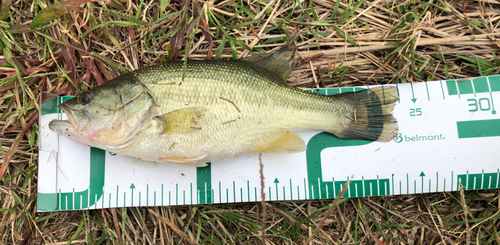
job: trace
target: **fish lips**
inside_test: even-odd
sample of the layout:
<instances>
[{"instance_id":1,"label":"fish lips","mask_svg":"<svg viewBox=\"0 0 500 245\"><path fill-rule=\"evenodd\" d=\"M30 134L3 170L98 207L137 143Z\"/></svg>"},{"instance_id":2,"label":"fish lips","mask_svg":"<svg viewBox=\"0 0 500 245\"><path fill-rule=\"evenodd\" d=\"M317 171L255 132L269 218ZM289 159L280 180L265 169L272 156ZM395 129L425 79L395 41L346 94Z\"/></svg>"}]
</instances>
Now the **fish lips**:
<instances>
[{"instance_id":1,"label":"fish lips","mask_svg":"<svg viewBox=\"0 0 500 245\"><path fill-rule=\"evenodd\" d=\"M57 132L62 133L63 129L67 131L67 128L71 126L75 132L79 132L83 131L86 127L89 121L89 117L82 112L75 110L73 110L66 105L65 104L61 104L57 107L66 113L65 114L68 116L68 120L55 120L50 122L49 125L50 130Z\"/></svg>"}]
</instances>

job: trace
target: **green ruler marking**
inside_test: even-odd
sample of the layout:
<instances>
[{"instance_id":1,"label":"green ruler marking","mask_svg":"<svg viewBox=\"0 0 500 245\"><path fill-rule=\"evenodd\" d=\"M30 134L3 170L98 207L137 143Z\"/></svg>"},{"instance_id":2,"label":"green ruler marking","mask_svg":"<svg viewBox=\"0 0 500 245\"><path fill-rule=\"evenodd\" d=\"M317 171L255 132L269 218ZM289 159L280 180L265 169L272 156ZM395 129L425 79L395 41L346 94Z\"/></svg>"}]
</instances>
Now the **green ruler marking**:
<instances>
[{"instance_id":1,"label":"green ruler marking","mask_svg":"<svg viewBox=\"0 0 500 245\"><path fill-rule=\"evenodd\" d=\"M470 174L469 173L465 174L458 175L459 182L457 184L457 189L461 188L460 187L460 183L462 184L465 190L491 189L500 188L500 180L499 182L500 174L500 170L497 170L497 172L489 173L484 173L484 169L482 173Z\"/></svg>"},{"instance_id":2,"label":"green ruler marking","mask_svg":"<svg viewBox=\"0 0 500 245\"><path fill-rule=\"evenodd\" d=\"M445 95L443 87L442 81L438 81L440 82L441 91L442 91L443 100L445 100Z\"/></svg>"},{"instance_id":3,"label":"green ruler marking","mask_svg":"<svg viewBox=\"0 0 500 245\"><path fill-rule=\"evenodd\" d=\"M447 80L446 83L448 91L448 95L458 95L458 91L457 87L456 82L455 80Z\"/></svg>"},{"instance_id":4,"label":"green ruler marking","mask_svg":"<svg viewBox=\"0 0 500 245\"><path fill-rule=\"evenodd\" d=\"M38 193L38 210L56 211L61 210L67 210L84 209L96 204L96 203L103 195L105 164L105 151L92 147L90 150L90 184L87 190L75 192L76 191L70 192L48 193ZM66 202L60 202L57 200L69 200ZM69 205L66 205L68 201Z\"/></svg>"},{"instance_id":5,"label":"green ruler marking","mask_svg":"<svg viewBox=\"0 0 500 245\"><path fill-rule=\"evenodd\" d=\"M421 178L421 191L423 194L424 186L424 179L425 175L423 171L422 171L420 175L419 175Z\"/></svg>"},{"instance_id":6,"label":"green ruler marking","mask_svg":"<svg viewBox=\"0 0 500 245\"><path fill-rule=\"evenodd\" d=\"M236 202L236 198L235 185L235 181L233 181L233 202Z\"/></svg>"},{"instance_id":7,"label":"green ruler marking","mask_svg":"<svg viewBox=\"0 0 500 245\"><path fill-rule=\"evenodd\" d=\"M487 137L500 136L500 119L491 119L489 120L485 120L463 121L458 121L457 126L458 134L459 138L468 138Z\"/></svg>"},{"instance_id":8,"label":"green ruler marking","mask_svg":"<svg viewBox=\"0 0 500 245\"><path fill-rule=\"evenodd\" d=\"M500 92L500 77L491 77L491 80L487 77L479 77L472 80L447 80L446 82L448 93L448 95L459 95L479 93L496 92Z\"/></svg>"},{"instance_id":9,"label":"green ruler marking","mask_svg":"<svg viewBox=\"0 0 500 245\"><path fill-rule=\"evenodd\" d=\"M405 194L410 194L409 191L409 177L407 172L406 176L407 184L406 182L407 188L407 193Z\"/></svg>"},{"instance_id":10,"label":"green ruler marking","mask_svg":"<svg viewBox=\"0 0 500 245\"><path fill-rule=\"evenodd\" d=\"M279 200L278 195L279 197L278 186L279 181L276 177L273 183L275 184L276 194L276 200Z\"/></svg>"},{"instance_id":11,"label":"green ruler marking","mask_svg":"<svg viewBox=\"0 0 500 245\"><path fill-rule=\"evenodd\" d=\"M436 188L435 186L437 192L438 189L439 180L438 176L438 172L436 172Z\"/></svg>"},{"instance_id":12,"label":"green ruler marking","mask_svg":"<svg viewBox=\"0 0 500 245\"><path fill-rule=\"evenodd\" d=\"M457 86L458 86L458 90L460 94L473 94L474 92L472 84L472 81L459 81L461 82L456 82Z\"/></svg>"},{"instance_id":13,"label":"green ruler marking","mask_svg":"<svg viewBox=\"0 0 500 245\"><path fill-rule=\"evenodd\" d=\"M314 197L323 198L335 198L342 188L343 186L348 180L335 181L333 178L332 181L322 181L321 151L327 148L335 147L358 146L369 144L372 141L358 140L350 140L340 139L328 133L319 133L311 138L311 139L308 143L306 152L307 166L308 181L310 185L309 192L309 198L314 200ZM367 195L371 196L390 195L390 179L363 179L361 180L353 180L349 185L346 194L349 197L359 197ZM332 192L327 191L332 189Z\"/></svg>"},{"instance_id":14,"label":"green ruler marking","mask_svg":"<svg viewBox=\"0 0 500 245\"><path fill-rule=\"evenodd\" d=\"M494 76L490 77L483 77L483 79L485 79L489 81L490 89L491 92L496 92L500 91L500 76Z\"/></svg>"},{"instance_id":15,"label":"green ruler marking","mask_svg":"<svg viewBox=\"0 0 500 245\"><path fill-rule=\"evenodd\" d=\"M430 101L430 96L428 87L427 83L424 83L426 87L426 89L428 101Z\"/></svg>"},{"instance_id":16,"label":"green ruler marking","mask_svg":"<svg viewBox=\"0 0 500 245\"><path fill-rule=\"evenodd\" d=\"M410 83L412 94L412 98L411 99L414 104L417 100L415 97L414 93L413 84L414 83Z\"/></svg>"},{"instance_id":17,"label":"green ruler marking","mask_svg":"<svg viewBox=\"0 0 500 245\"><path fill-rule=\"evenodd\" d=\"M134 189L136 188L134 184L132 183L130 187L129 187L131 190L131 206L135 205L133 203ZM139 206L140 204L140 192L139 194Z\"/></svg>"},{"instance_id":18,"label":"green ruler marking","mask_svg":"<svg viewBox=\"0 0 500 245\"><path fill-rule=\"evenodd\" d=\"M250 189L249 180L247 180L247 197L248 199L246 200L251 201L250 198ZM258 200L253 200L256 201Z\"/></svg>"},{"instance_id":19,"label":"green ruler marking","mask_svg":"<svg viewBox=\"0 0 500 245\"><path fill-rule=\"evenodd\" d=\"M55 114L58 112L58 108L57 108L59 99L55 98L44 102L41 106L41 114L42 116L48 114Z\"/></svg>"},{"instance_id":20,"label":"green ruler marking","mask_svg":"<svg viewBox=\"0 0 500 245\"><path fill-rule=\"evenodd\" d=\"M474 85L474 89L476 93L481 93L490 92L490 90L487 79L484 77L479 77L481 78L476 78L473 83Z\"/></svg>"},{"instance_id":21,"label":"green ruler marking","mask_svg":"<svg viewBox=\"0 0 500 245\"><path fill-rule=\"evenodd\" d=\"M197 192L199 193L200 199L198 203L203 204L213 203L211 192L212 188L211 183L211 163L207 163L207 166L203 167L198 167L196 171L197 179Z\"/></svg>"},{"instance_id":22,"label":"green ruler marking","mask_svg":"<svg viewBox=\"0 0 500 245\"><path fill-rule=\"evenodd\" d=\"M487 84L489 85L491 105L492 110L491 112L494 116L496 113L496 111L494 107L494 102L492 93L493 89L498 90L500 90L500 76L498 77L494 77L490 78L495 82L493 82L487 77L486 76ZM479 104L481 110L482 110L481 105L483 104ZM485 99L483 98L482 98L483 100Z\"/></svg>"}]
</instances>

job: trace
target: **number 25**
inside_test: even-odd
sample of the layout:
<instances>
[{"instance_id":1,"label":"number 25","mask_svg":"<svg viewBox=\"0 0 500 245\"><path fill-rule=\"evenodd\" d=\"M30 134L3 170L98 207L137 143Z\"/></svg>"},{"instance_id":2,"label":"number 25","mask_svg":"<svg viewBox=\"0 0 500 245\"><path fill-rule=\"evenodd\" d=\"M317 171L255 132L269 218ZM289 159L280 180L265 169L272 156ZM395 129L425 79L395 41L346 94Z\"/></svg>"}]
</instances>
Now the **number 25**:
<instances>
[{"instance_id":1,"label":"number 25","mask_svg":"<svg viewBox=\"0 0 500 245\"><path fill-rule=\"evenodd\" d=\"M421 116L422 114L421 108L410 108L410 116Z\"/></svg>"}]
</instances>

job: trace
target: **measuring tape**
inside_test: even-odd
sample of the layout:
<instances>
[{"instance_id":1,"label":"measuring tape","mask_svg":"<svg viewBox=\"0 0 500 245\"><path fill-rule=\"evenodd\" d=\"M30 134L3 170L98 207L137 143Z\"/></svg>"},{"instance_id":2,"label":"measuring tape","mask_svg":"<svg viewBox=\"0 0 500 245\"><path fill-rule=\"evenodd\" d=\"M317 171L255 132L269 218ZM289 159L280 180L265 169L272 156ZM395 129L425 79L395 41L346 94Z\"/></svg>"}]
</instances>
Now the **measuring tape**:
<instances>
[{"instance_id":1,"label":"measuring tape","mask_svg":"<svg viewBox=\"0 0 500 245\"><path fill-rule=\"evenodd\" d=\"M471 190L500 188L500 172L497 160L500 156L500 118L495 108L500 100L500 75L467 79L388 85L399 87L399 100L394 111L400 130L395 139L387 143L340 139L328 133L311 131L298 133L307 144L307 151L294 154L262 154L265 180L265 199L271 201L335 198L346 182L351 181L343 197L359 197L454 191L461 189ZM48 123L55 119L64 119L66 115L57 109L58 105L71 97L60 97L46 102L41 106L39 152L38 211L78 210L117 207L178 205L220 203L251 202L261 200L258 153L242 154L235 159L213 163L201 168L171 164L147 163L76 143L49 130ZM315 89L310 91L329 95L368 88L362 87Z\"/></svg>"}]
</instances>

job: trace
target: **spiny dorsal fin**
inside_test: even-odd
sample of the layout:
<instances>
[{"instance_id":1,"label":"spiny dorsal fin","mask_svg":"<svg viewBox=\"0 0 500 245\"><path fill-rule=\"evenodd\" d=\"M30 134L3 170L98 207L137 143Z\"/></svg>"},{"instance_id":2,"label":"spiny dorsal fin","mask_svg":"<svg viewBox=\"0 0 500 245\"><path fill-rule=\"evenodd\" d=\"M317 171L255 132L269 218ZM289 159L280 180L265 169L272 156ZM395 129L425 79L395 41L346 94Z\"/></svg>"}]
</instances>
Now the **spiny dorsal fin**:
<instances>
[{"instance_id":1,"label":"spiny dorsal fin","mask_svg":"<svg viewBox=\"0 0 500 245\"><path fill-rule=\"evenodd\" d=\"M206 115L207 109L203 107L191 107L189 108L179 109L157 117L155 118L164 123L165 126L162 134L175 133L193 133L198 131L202 129L202 122Z\"/></svg>"},{"instance_id":2,"label":"spiny dorsal fin","mask_svg":"<svg viewBox=\"0 0 500 245\"><path fill-rule=\"evenodd\" d=\"M248 57L241 59L242 61L250 63L258 68L263 69L283 79L282 83L285 84L287 79L298 60L297 59L295 40L299 35L297 30L290 38L288 42L283 47L276 51L271 53L266 53L258 54Z\"/></svg>"},{"instance_id":3,"label":"spiny dorsal fin","mask_svg":"<svg viewBox=\"0 0 500 245\"><path fill-rule=\"evenodd\" d=\"M258 149L254 151L256 152L277 153L295 153L305 151L307 148L304 142L301 137L296 134L292 132L287 132L278 139L273 142Z\"/></svg>"}]
</instances>

